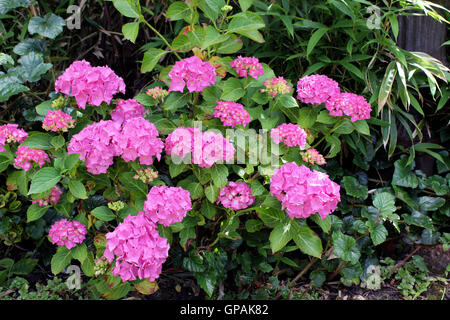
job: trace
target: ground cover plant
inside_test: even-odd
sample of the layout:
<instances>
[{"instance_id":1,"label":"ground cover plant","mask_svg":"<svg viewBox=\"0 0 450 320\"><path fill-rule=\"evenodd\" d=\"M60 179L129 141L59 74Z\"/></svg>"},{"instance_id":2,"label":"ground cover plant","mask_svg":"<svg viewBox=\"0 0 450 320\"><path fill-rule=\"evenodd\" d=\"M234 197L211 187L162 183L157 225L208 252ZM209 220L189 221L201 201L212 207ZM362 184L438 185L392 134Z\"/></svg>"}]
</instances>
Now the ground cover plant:
<instances>
[{"instance_id":1,"label":"ground cover plant","mask_svg":"<svg viewBox=\"0 0 450 320\"><path fill-rule=\"evenodd\" d=\"M118 15L121 42L137 43L144 38L135 66L146 85L130 88L113 64L93 63L82 57L55 65L56 43L47 49L47 40L69 37L56 13L73 2L61 2L55 9L38 2L0 1L1 27L12 36L16 27L22 30L20 42L3 39L0 56L0 99L9 111L0 127L0 170L2 175L0 225L2 254L0 261L0 299L63 299L151 297L161 293L166 278L176 281L169 283L180 293L184 272L199 289L194 296L210 299L317 299L326 296L321 290L337 282L344 287L360 287L372 292L391 286L405 299L423 298L433 287L435 299L448 298L448 271L450 162L448 152L448 127L427 135L427 130L448 121L448 67L428 54L403 50L396 45L399 14L425 14L447 25L449 11L428 1L380 1L379 29L367 24L367 11L373 4L363 1L319 1L316 5L303 1L170 1L162 3L116 0L97 4L105 13ZM83 291L66 292L60 279L75 269ZM421 247L439 251L434 269L417 253ZM12 14L21 17L28 28L11 22ZM419 161L424 154L429 156L431 171ZM164 15L164 29L156 26L158 16ZM33 285L33 274L40 273L44 278ZM39 18L40 9L48 13Z\"/></svg>"}]
</instances>

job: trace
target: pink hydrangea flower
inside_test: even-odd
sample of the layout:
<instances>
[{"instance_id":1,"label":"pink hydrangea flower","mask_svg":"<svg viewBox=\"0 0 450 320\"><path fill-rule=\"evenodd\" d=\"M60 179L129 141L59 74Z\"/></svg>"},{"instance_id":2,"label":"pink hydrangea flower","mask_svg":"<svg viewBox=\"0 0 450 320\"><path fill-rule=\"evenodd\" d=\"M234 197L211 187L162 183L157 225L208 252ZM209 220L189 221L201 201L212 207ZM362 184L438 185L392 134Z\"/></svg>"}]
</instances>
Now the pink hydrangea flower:
<instances>
[{"instance_id":1,"label":"pink hydrangea flower","mask_svg":"<svg viewBox=\"0 0 450 320\"><path fill-rule=\"evenodd\" d=\"M220 119L224 126L230 126L234 128L236 125L240 124L245 127L250 121L250 116L248 112L244 108L241 104L230 101L217 101L217 104L213 116Z\"/></svg>"},{"instance_id":2,"label":"pink hydrangea flower","mask_svg":"<svg viewBox=\"0 0 450 320\"><path fill-rule=\"evenodd\" d=\"M122 130L120 134L117 138L117 143L120 148L121 157L127 162L133 161L138 157L140 164L149 165L153 164L153 156L160 160L164 145L160 138L158 138L159 133L154 124L141 117L137 117L129 119L124 122Z\"/></svg>"},{"instance_id":3,"label":"pink hydrangea flower","mask_svg":"<svg viewBox=\"0 0 450 320\"><path fill-rule=\"evenodd\" d=\"M271 194L281 201L282 207L291 218L306 218L318 212L322 220L337 208L337 205L340 201L340 186L329 179L328 175L315 170L311 170L304 165L298 166L294 161L283 165L280 169L277 170L271 180L270 189Z\"/></svg>"},{"instance_id":4,"label":"pink hydrangea flower","mask_svg":"<svg viewBox=\"0 0 450 320\"><path fill-rule=\"evenodd\" d=\"M150 190L147 196L147 200L144 204L144 211L147 218L153 222L168 226L174 223L182 221L188 211L192 210L192 205L189 192L180 187L154 186Z\"/></svg>"},{"instance_id":5,"label":"pink hydrangea flower","mask_svg":"<svg viewBox=\"0 0 450 320\"><path fill-rule=\"evenodd\" d=\"M145 114L145 110L144 106L134 99L123 100L122 99L117 101L115 110L111 114L112 121L116 121L121 123L128 119L139 117L141 117Z\"/></svg>"},{"instance_id":6,"label":"pink hydrangea flower","mask_svg":"<svg viewBox=\"0 0 450 320\"><path fill-rule=\"evenodd\" d=\"M307 135L305 131L298 125L289 123L289 124L284 123L277 127L271 130L271 137L274 142L278 144L281 142L290 147L299 146L303 149L306 145L306 141Z\"/></svg>"},{"instance_id":7,"label":"pink hydrangea flower","mask_svg":"<svg viewBox=\"0 0 450 320\"><path fill-rule=\"evenodd\" d=\"M340 91L338 83L324 75L316 75L312 75L306 76L300 79L297 84L297 97L301 102L305 103L309 103L317 105L327 102L331 98L340 93Z\"/></svg>"},{"instance_id":8,"label":"pink hydrangea flower","mask_svg":"<svg viewBox=\"0 0 450 320\"><path fill-rule=\"evenodd\" d=\"M274 99L277 94L286 94L292 91L292 87L289 86L284 78L285 77L279 76L281 77L275 77L264 81L265 89L261 89L261 92L266 92L271 96L272 96Z\"/></svg>"},{"instance_id":9,"label":"pink hydrangea flower","mask_svg":"<svg viewBox=\"0 0 450 320\"><path fill-rule=\"evenodd\" d=\"M50 162L48 155L42 150L36 149L32 149L27 146L20 145L16 153L17 155L14 162L14 166L19 167L27 171L31 168L31 162L37 163L41 169L45 162Z\"/></svg>"},{"instance_id":10,"label":"pink hydrangea flower","mask_svg":"<svg viewBox=\"0 0 450 320\"><path fill-rule=\"evenodd\" d=\"M64 93L66 95L75 97L79 108L85 109L86 103L93 105L98 106L104 101L109 104L113 97L113 95L119 92L125 93L125 84L122 78L118 77L108 66L96 67L92 67L89 63L84 60L73 62L55 82L55 91Z\"/></svg>"},{"instance_id":11,"label":"pink hydrangea flower","mask_svg":"<svg viewBox=\"0 0 450 320\"><path fill-rule=\"evenodd\" d=\"M215 133L211 131L203 132L197 128L190 128L178 127L166 138L165 145L166 154L173 155L183 158L190 153L192 157L192 163L196 164L200 167L209 168L215 163L220 162L226 162L232 160L236 151L232 143L220 133Z\"/></svg>"},{"instance_id":12,"label":"pink hydrangea flower","mask_svg":"<svg viewBox=\"0 0 450 320\"><path fill-rule=\"evenodd\" d=\"M176 62L168 75L171 80L170 86L168 92L175 91L183 92L185 86L188 88L189 92L202 92L205 88L214 84L216 80L216 74L215 69L209 62L203 61L196 56L193 56Z\"/></svg>"},{"instance_id":13,"label":"pink hydrangea flower","mask_svg":"<svg viewBox=\"0 0 450 320\"><path fill-rule=\"evenodd\" d=\"M107 240L104 256L110 263L115 260L115 266L112 271L114 276L120 276L123 282L139 279L149 279L150 282L155 281L161 273L163 264L167 258L170 246L165 238L160 237L155 224L147 219L141 210L136 216L127 216L122 223L119 224L113 232L109 232L105 236Z\"/></svg>"},{"instance_id":14,"label":"pink hydrangea flower","mask_svg":"<svg viewBox=\"0 0 450 320\"><path fill-rule=\"evenodd\" d=\"M240 77L245 77L246 79L249 75L255 79L259 79L257 78L261 75L264 75L263 66L259 63L259 59L254 57L246 57L238 56L238 58L237 58L231 62L230 63L231 67L238 73Z\"/></svg>"},{"instance_id":15,"label":"pink hydrangea flower","mask_svg":"<svg viewBox=\"0 0 450 320\"><path fill-rule=\"evenodd\" d=\"M152 97L153 99L162 101L168 94L168 91L158 86L156 86L156 87L148 89L146 92L146 94Z\"/></svg>"},{"instance_id":16,"label":"pink hydrangea flower","mask_svg":"<svg viewBox=\"0 0 450 320\"><path fill-rule=\"evenodd\" d=\"M21 143L27 139L28 135L23 129L19 129L17 124L7 124L0 126L0 152L2 152L6 150L4 147L5 144L16 143Z\"/></svg>"},{"instance_id":17,"label":"pink hydrangea flower","mask_svg":"<svg viewBox=\"0 0 450 320\"><path fill-rule=\"evenodd\" d=\"M309 149L304 152L300 152L303 161L310 163L314 165L315 164L322 165L326 163L325 159L324 158L316 149L312 148L310 149Z\"/></svg>"},{"instance_id":18,"label":"pink hydrangea flower","mask_svg":"<svg viewBox=\"0 0 450 320\"><path fill-rule=\"evenodd\" d=\"M78 244L83 242L85 238L87 231L85 225L81 224L80 222L76 221L71 222L66 219L62 219L54 223L51 228L49 232L49 236L53 244L57 244L59 246L64 246L69 250L74 247Z\"/></svg>"},{"instance_id":19,"label":"pink hydrangea flower","mask_svg":"<svg viewBox=\"0 0 450 320\"><path fill-rule=\"evenodd\" d=\"M52 189L50 193L47 197L42 199L32 200L32 203L36 203L40 206L44 206L53 205L57 204L59 200L62 193L62 191L59 187L55 185Z\"/></svg>"},{"instance_id":20,"label":"pink hydrangea flower","mask_svg":"<svg viewBox=\"0 0 450 320\"><path fill-rule=\"evenodd\" d=\"M106 173L109 166L113 164L113 157L121 154L121 149L118 144L117 140L121 132L121 124L110 120L106 121L102 120L100 122L94 123L87 126L79 133L72 136L68 146L68 154L81 153L80 160L86 159L85 164L88 172L95 174Z\"/></svg>"},{"instance_id":21,"label":"pink hydrangea flower","mask_svg":"<svg viewBox=\"0 0 450 320\"><path fill-rule=\"evenodd\" d=\"M230 182L229 184L221 189L217 202L222 204L225 208L229 208L233 210L239 210L247 208L254 203L255 199L256 198L252 195L252 191L249 185L244 182Z\"/></svg>"},{"instance_id":22,"label":"pink hydrangea flower","mask_svg":"<svg viewBox=\"0 0 450 320\"><path fill-rule=\"evenodd\" d=\"M326 102L325 106L329 110L329 114L333 116L340 116L347 115L351 117L351 121L354 122L358 120L370 119L371 106L364 97L351 93L341 93L338 95L336 95Z\"/></svg>"},{"instance_id":23,"label":"pink hydrangea flower","mask_svg":"<svg viewBox=\"0 0 450 320\"><path fill-rule=\"evenodd\" d=\"M42 127L47 131L60 132L67 132L69 128L73 128L74 126L74 121L70 115L59 110L50 110L44 118Z\"/></svg>"}]
</instances>

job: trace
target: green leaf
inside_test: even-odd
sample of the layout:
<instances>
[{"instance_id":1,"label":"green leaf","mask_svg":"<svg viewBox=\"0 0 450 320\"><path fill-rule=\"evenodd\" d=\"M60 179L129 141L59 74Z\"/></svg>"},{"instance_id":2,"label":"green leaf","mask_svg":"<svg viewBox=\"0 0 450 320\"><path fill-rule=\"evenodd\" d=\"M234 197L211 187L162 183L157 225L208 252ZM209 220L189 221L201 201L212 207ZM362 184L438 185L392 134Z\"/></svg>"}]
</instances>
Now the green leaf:
<instances>
[{"instance_id":1,"label":"green leaf","mask_svg":"<svg viewBox=\"0 0 450 320\"><path fill-rule=\"evenodd\" d=\"M166 98L162 106L163 110L175 112L177 110L181 108L186 107L188 100L189 95L187 93L185 94L178 92L171 92Z\"/></svg>"},{"instance_id":2,"label":"green leaf","mask_svg":"<svg viewBox=\"0 0 450 320\"><path fill-rule=\"evenodd\" d=\"M247 231L251 233L256 232L262 229L263 225L263 222L259 220L255 219L250 219L246 221L245 226Z\"/></svg>"},{"instance_id":3,"label":"green leaf","mask_svg":"<svg viewBox=\"0 0 450 320\"><path fill-rule=\"evenodd\" d=\"M419 209L426 211L435 211L444 205L446 201L445 200L444 198L436 197L423 196L419 198L418 197L418 201Z\"/></svg>"},{"instance_id":4,"label":"green leaf","mask_svg":"<svg viewBox=\"0 0 450 320\"><path fill-rule=\"evenodd\" d=\"M0 15L4 15L11 10L19 8L25 8L31 5L29 0L0 0Z\"/></svg>"},{"instance_id":5,"label":"green leaf","mask_svg":"<svg viewBox=\"0 0 450 320\"><path fill-rule=\"evenodd\" d=\"M326 275L325 271L319 270L315 270L310 273L309 277L311 281L312 286L316 288L318 288L322 286L326 279Z\"/></svg>"},{"instance_id":6,"label":"green leaf","mask_svg":"<svg viewBox=\"0 0 450 320\"><path fill-rule=\"evenodd\" d=\"M144 198L147 196L147 186L141 181L133 178L134 174L130 172L123 172L123 173L119 175L119 180L124 187L125 187L127 191L133 192L137 195Z\"/></svg>"},{"instance_id":7,"label":"green leaf","mask_svg":"<svg viewBox=\"0 0 450 320\"><path fill-rule=\"evenodd\" d=\"M360 184L356 178L351 176L344 176L342 180L344 184L344 188L345 188L347 194L356 198L361 198L364 200L367 198L368 194L368 188L365 186Z\"/></svg>"},{"instance_id":8,"label":"green leaf","mask_svg":"<svg viewBox=\"0 0 450 320\"><path fill-rule=\"evenodd\" d=\"M264 22L260 16L254 13L246 12L248 13L242 13L234 15L230 22L228 26L228 33L238 33L247 32L251 30L255 30L260 29L265 27Z\"/></svg>"},{"instance_id":9,"label":"green leaf","mask_svg":"<svg viewBox=\"0 0 450 320\"><path fill-rule=\"evenodd\" d=\"M10 270L10 274L21 275L27 275L31 273L34 269L38 262L38 259L24 258L14 263L14 264Z\"/></svg>"},{"instance_id":10,"label":"green leaf","mask_svg":"<svg viewBox=\"0 0 450 320\"><path fill-rule=\"evenodd\" d=\"M31 52L42 53L43 55L47 49L47 42L43 39L25 39L16 45L13 50L14 53L21 56L25 55Z\"/></svg>"},{"instance_id":11,"label":"green leaf","mask_svg":"<svg viewBox=\"0 0 450 320\"><path fill-rule=\"evenodd\" d=\"M202 43L201 50L204 50L214 45L227 41L231 37L228 35L221 35L214 27L210 26L209 26L205 28L205 35L204 39Z\"/></svg>"},{"instance_id":12,"label":"green leaf","mask_svg":"<svg viewBox=\"0 0 450 320\"><path fill-rule=\"evenodd\" d=\"M221 13L221 9L225 4L224 0L199 0L198 3L199 8L205 13L205 16L214 21L218 19L219 13Z\"/></svg>"},{"instance_id":13,"label":"green leaf","mask_svg":"<svg viewBox=\"0 0 450 320\"><path fill-rule=\"evenodd\" d=\"M0 172L2 172L7 169L9 165L14 163L13 159L10 158L2 155L0 155Z\"/></svg>"},{"instance_id":14,"label":"green leaf","mask_svg":"<svg viewBox=\"0 0 450 320\"><path fill-rule=\"evenodd\" d=\"M292 239L291 226L292 224L289 222L285 224L279 224L275 226L275 227L270 234L269 239L270 243L270 247L273 253L274 253L280 250Z\"/></svg>"},{"instance_id":15,"label":"green leaf","mask_svg":"<svg viewBox=\"0 0 450 320\"><path fill-rule=\"evenodd\" d=\"M364 75L363 74L359 68L352 64L348 62L344 61L340 61L339 63L347 70L358 77L359 78L363 80L365 79Z\"/></svg>"},{"instance_id":16,"label":"green leaf","mask_svg":"<svg viewBox=\"0 0 450 320\"><path fill-rule=\"evenodd\" d=\"M230 78L224 82L223 91L222 95L221 96L221 100L228 101L235 101L239 99L244 96L245 92L242 86L242 84L238 79L234 78Z\"/></svg>"},{"instance_id":17,"label":"green leaf","mask_svg":"<svg viewBox=\"0 0 450 320\"><path fill-rule=\"evenodd\" d=\"M38 203L34 203L28 207L27 214L27 223L38 220L39 219L48 211L49 207L47 206L39 206Z\"/></svg>"},{"instance_id":18,"label":"green leaf","mask_svg":"<svg viewBox=\"0 0 450 320\"><path fill-rule=\"evenodd\" d=\"M0 102L2 102L6 101L12 96L22 92L29 91L29 88L23 85L22 84L22 80L20 79L16 76L6 75L0 75Z\"/></svg>"},{"instance_id":19,"label":"green leaf","mask_svg":"<svg viewBox=\"0 0 450 320\"><path fill-rule=\"evenodd\" d=\"M31 34L39 34L39 35L47 38L54 39L63 31L64 26L66 26L66 23L64 19L52 13L47 13L43 18L36 16L31 18L28 25L28 32Z\"/></svg>"},{"instance_id":20,"label":"green leaf","mask_svg":"<svg viewBox=\"0 0 450 320\"><path fill-rule=\"evenodd\" d=\"M94 275L94 258L93 253L89 251L86 258L81 265L81 268L83 272L86 276L91 277Z\"/></svg>"},{"instance_id":21,"label":"green leaf","mask_svg":"<svg viewBox=\"0 0 450 320\"><path fill-rule=\"evenodd\" d=\"M69 265L72 259L72 254L70 250L69 250L64 246L59 246L56 252L53 256L51 260L51 270L54 275L56 275L60 273L63 269Z\"/></svg>"},{"instance_id":22,"label":"green leaf","mask_svg":"<svg viewBox=\"0 0 450 320\"><path fill-rule=\"evenodd\" d=\"M56 169L51 167L47 167L41 169L35 173L32 179L30 189L28 193L29 195L39 193L46 191L50 189L60 181L62 177Z\"/></svg>"},{"instance_id":23,"label":"green leaf","mask_svg":"<svg viewBox=\"0 0 450 320\"><path fill-rule=\"evenodd\" d=\"M187 189L190 193L191 198L194 199L198 199L202 197L203 193L203 188L201 184L196 182L191 182L187 187Z\"/></svg>"},{"instance_id":24,"label":"green leaf","mask_svg":"<svg viewBox=\"0 0 450 320\"><path fill-rule=\"evenodd\" d=\"M167 51L155 48L151 48L144 53L144 55L141 67L141 73L144 73L152 71L160 59L168 53Z\"/></svg>"},{"instance_id":25,"label":"green leaf","mask_svg":"<svg viewBox=\"0 0 450 320\"><path fill-rule=\"evenodd\" d=\"M326 217L322 220L321 216L317 213L315 215L311 216L311 219L317 224L318 224L323 231L323 232L328 233L331 229L332 222L330 217L328 216Z\"/></svg>"},{"instance_id":26,"label":"green leaf","mask_svg":"<svg viewBox=\"0 0 450 320\"><path fill-rule=\"evenodd\" d=\"M190 14L190 9L189 7L186 3L179 1L172 3L169 7L166 14L166 18L170 19L172 21L180 20L185 18L189 16Z\"/></svg>"},{"instance_id":27,"label":"green leaf","mask_svg":"<svg viewBox=\"0 0 450 320\"><path fill-rule=\"evenodd\" d=\"M386 71L383 79L381 84L378 96L378 113L379 113L386 103L391 93L393 82L394 82L397 71L396 65L395 61L391 61L386 69Z\"/></svg>"},{"instance_id":28,"label":"green leaf","mask_svg":"<svg viewBox=\"0 0 450 320\"><path fill-rule=\"evenodd\" d=\"M385 217L390 214L396 211L395 200L394 196L391 194L387 192L382 192L377 194L376 194L373 201L374 206L379 210L381 214Z\"/></svg>"},{"instance_id":29,"label":"green leaf","mask_svg":"<svg viewBox=\"0 0 450 320\"><path fill-rule=\"evenodd\" d=\"M169 171L171 178L173 178L177 176L183 172L187 166L187 165L183 163L177 164L173 161L170 161L169 166Z\"/></svg>"},{"instance_id":30,"label":"green leaf","mask_svg":"<svg viewBox=\"0 0 450 320\"><path fill-rule=\"evenodd\" d=\"M353 125L358 132L364 135L366 135L370 136L370 129L368 125L366 120L360 120L353 122Z\"/></svg>"},{"instance_id":31,"label":"green leaf","mask_svg":"<svg viewBox=\"0 0 450 320\"><path fill-rule=\"evenodd\" d=\"M48 100L46 101L45 101L36 106L36 113L41 116L46 116L49 111L52 110L51 103L52 105L52 100Z\"/></svg>"},{"instance_id":32,"label":"green leaf","mask_svg":"<svg viewBox=\"0 0 450 320\"><path fill-rule=\"evenodd\" d=\"M258 207L253 209L257 212L258 217L263 221L265 225L272 228L279 224L285 224L289 220L286 216L286 215L283 211L272 208L260 208Z\"/></svg>"},{"instance_id":33,"label":"green leaf","mask_svg":"<svg viewBox=\"0 0 450 320\"><path fill-rule=\"evenodd\" d=\"M335 231L332 236L332 242L334 247L333 254L345 261L351 262L352 264L357 263L360 257L360 252L356 246L355 239L349 236L343 234L339 231Z\"/></svg>"},{"instance_id":34,"label":"green leaf","mask_svg":"<svg viewBox=\"0 0 450 320\"><path fill-rule=\"evenodd\" d=\"M134 44L138 35L140 22L130 22L132 23L127 23L122 26L122 32L125 38L132 42ZM144 58L145 60L145 56L144 54ZM141 71L142 73L142 69L141 67Z\"/></svg>"},{"instance_id":35,"label":"green leaf","mask_svg":"<svg viewBox=\"0 0 450 320\"><path fill-rule=\"evenodd\" d=\"M337 134L350 134L354 131L354 127L351 122L347 119L343 119L345 120L336 128L334 132Z\"/></svg>"},{"instance_id":36,"label":"green leaf","mask_svg":"<svg viewBox=\"0 0 450 320\"><path fill-rule=\"evenodd\" d=\"M69 154L65 156L64 161L64 168L68 170L72 170L75 166L79 160L80 154L74 153L73 154Z\"/></svg>"},{"instance_id":37,"label":"green leaf","mask_svg":"<svg viewBox=\"0 0 450 320\"><path fill-rule=\"evenodd\" d=\"M291 234L292 238L298 247L303 253L319 258L321 257L323 249L322 247L322 243L320 239L308 226L304 225L305 226L300 226L297 222L293 221L291 230Z\"/></svg>"},{"instance_id":38,"label":"green leaf","mask_svg":"<svg viewBox=\"0 0 450 320\"><path fill-rule=\"evenodd\" d=\"M34 82L39 81L42 75L52 68L53 65L50 63L44 63L42 54L34 52L31 52L23 56L18 60L19 64L18 66L9 70L9 72L16 74L21 77L23 81Z\"/></svg>"},{"instance_id":39,"label":"green leaf","mask_svg":"<svg viewBox=\"0 0 450 320\"><path fill-rule=\"evenodd\" d=\"M384 242L385 241L388 234L388 232L387 230L382 223L379 223L374 226L376 227L369 227L370 236L374 245L376 246Z\"/></svg>"},{"instance_id":40,"label":"green leaf","mask_svg":"<svg viewBox=\"0 0 450 320\"><path fill-rule=\"evenodd\" d=\"M139 18L140 14L138 8L135 4L135 1L125 0L113 0L113 4L116 9L124 16L130 18Z\"/></svg>"},{"instance_id":41,"label":"green leaf","mask_svg":"<svg viewBox=\"0 0 450 320\"><path fill-rule=\"evenodd\" d=\"M207 293L209 297L211 297L214 291L215 285L217 279L210 276L209 277L209 273L196 273L196 275L197 281L200 287Z\"/></svg>"},{"instance_id":42,"label":"green leaf","mask_svg":"<svg viewBox=\"0 0 450 320\"><path fill-rule=\"evenodd\" d=\"M220 45L217 50L218 55L219 54L232 54L238 52L243 47L243 43L241 39L237 36L233 34L232 34L230 38L224 42L220 44Z\"/></svg>"},{"instance_id":43,"label":"green leaf","mask_svg":"<svg viewBox=\"0 0 450 320\"><path fill-rule=\"evenodd\" d=\"M319 29L315 31L309 39L307 46L307 56L309 56L317 44L324 35L329 29L327 28L319 28Z\"/></svg>"},{"instance_id":44,"label":"green leaf","mask_svg":"<svg viewBox=\"0 0 450 320\"><path fill-rule=\"evenodd\" d=\"M54 148L51 143L52 136L46 133L38 132L34 131L29 133L29 135L27 139L22 143L22 145L27 146L33 149L49 150Z\"/></svg>"},{"instance_id":45,"label":"green leaf","mask_svg":"<svg viewBox=\"0 0 450 320\"><path fill-rule=\"evenodd\" d=\"M86 199L88 198L86 190L82 182L77 180L71 180L68 185L69 189L73 196L79 199Z\"/></svg>"},{"instance_id":46,"label":"green leaf","mask_svg":"<svg viewBox=\"0 0 450 320\"><path fill-rule=\"evenodd\" d=\"M395 161L394 166L395 167L392 180L392 184L399 186L412 188L415 189L418 185L418 180L417 176L412 173L412 165L406 165L408 160L405 156L404 158L399 160Z\"/></svg>"},{"instance_id":47,"label":"green leaf","mask_svg":"<svg viewBox=\"0 0 450 320\"><path fill-rule=\"evenodd\" d=\"M228 182L228 169L225 165L221 164L214 164L211 168L211 173L213 182L216 187L220 189L221 188L225 186Z\"/></svg>"},{"instance_id":48,"label":"green leaf","mask_svg":"<svg viewBox=\"0 0 450 320\"><path fill-rule=\"evenodd\" d=\"M5 65L14 65L15 63L11 56L7 54L3 53L0 53L0 66Z\"/></svg>"},{"instance_id":49,"label":"green leaf","mask_svg":"<svg viewBox=\"0 0 450 320\"><path fill-rule=\"evenodd\" d=\"M239 0L239 4L241 8L242 11L244 12L248 10L251 6L253 4L253 0Z\"/></svg>"},{"instance_id":50,"label":"green leaf","mask_svg":"<svg viewBox=\"0 0 450 320\"><path fill-rule=\"evenodd\" d=\"M126 296L130 290L131 289L131 285L127 282L123 283L121 283L115 287L103 294L104 297L108 300L117 300L122 298Z\"/></svg>"},{"instance_id":51,"label":"green leaf","mask_svg":"<svg viewBox=\"0 0 450 320\"><path fill-rule=\"evenodd\" d=\"M102 206L95 208L91 213L97 218L103 221L111 221L115 219L115 215L108 207L104 206Z\"/></svg>"},{"instance_id":52,"label":"green leaf","mask_svg":"<svg viewBox=\"0 0 450 320\"><path fill-rule=\"evenodd\" d=\"M216 202L219 194L219 188L214 185L209 185L209 186L205 188L205 192L206 198L210 201L208 202L214 203Z\"/></svg>"},{"instance_id":53,"label":"green leaf","mask_svg":"<svg viewBox=\"0 0 450 320\"><path fill-rule=\"evenodd\" d=\"M73 258L77 260L81 263L83 263L87 257L88 255L87 247L85 243L80 243L82 244L79 244L75 247L70 250Z\"/></svg>"},{"instance_id":54,"label":"green leaf","mask_svg":"<svg viewBox=\"0 0 450 320\"><path fill-rule=\"evenodd\" d=\"M60 135L54 137L50 140L50 144L56 149L59 149L65 146L65 140L63 136L58 136Z\"/></svg>"}]
</instances>

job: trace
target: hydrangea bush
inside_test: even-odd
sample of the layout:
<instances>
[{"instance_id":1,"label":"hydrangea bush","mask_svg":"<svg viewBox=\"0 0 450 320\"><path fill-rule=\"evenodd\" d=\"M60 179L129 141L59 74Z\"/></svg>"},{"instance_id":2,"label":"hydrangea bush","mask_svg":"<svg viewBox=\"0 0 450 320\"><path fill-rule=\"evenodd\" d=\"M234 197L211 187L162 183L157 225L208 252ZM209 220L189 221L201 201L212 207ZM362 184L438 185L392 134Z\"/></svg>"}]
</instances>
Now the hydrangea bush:
<instances>
[{"instance_id":1,"label":"hydrangea bush","mask_svg":"<svg viewBox=\"0 0 450 320\"><path fill-rule=\"evenodd\" d=\"M354 239L331 228L341 200L341 188L324 169L329 160L339 155L344 142L355 150L362 139L370 138L369 120L372 106L357 92L344 92L337 80L321 74L300 75L295 79L286 79L257 58L233 55L242 48L242 37L255 41L264 41L259 30L265 24L257 14L246 11L229 16L229 7L214 12L193 2L174 2L165 16L172 20L185 20L191 27L182 29L166 50L152 48L144 54L142 72L151 72L162 56L173 54L174 64L160 68L155 80L132 99L121 99L117 94L127 92L124 81L108 66L93 66L85 60L73 62L56 80L54 98L37 106L36 111L45 118L41 126L46 132L26 132L16 125L0 126L0 143L11 170L16 171L29 182L19 191L33 201L26 214L29 222L40 220L51 206L62 216L50 229L49 240L58 247L51 263L53 273L58 274L74 260L78 260L85 275L92 278L98 291L110 298L120 298L134 286L140 292L151 292L170 259L171 247L178 247L189 254L182 262L189 271L199 259L221 254L219 249L225 242L238 245L244 241L265 257L273 255L279 263L296 264L282 255L294 251L315 261L339 258L342 264L330 268L330 272L358 263L357 253L353 255ZM196 271L198 282L209 296L213 294L219 278ZM198 10L212 21L212 25L198 24L198 16L187 14ZM384 232L383 222L376 222L368 232ZM103 203L93 203L95 197L102 197ZM257 244L250 238L257 235L261 240ZM125 27L124 36L132 40ZM221 29L215 23L222 20ZM253 29L245 29L252 22Z\"/></svg>"}]
</instances>

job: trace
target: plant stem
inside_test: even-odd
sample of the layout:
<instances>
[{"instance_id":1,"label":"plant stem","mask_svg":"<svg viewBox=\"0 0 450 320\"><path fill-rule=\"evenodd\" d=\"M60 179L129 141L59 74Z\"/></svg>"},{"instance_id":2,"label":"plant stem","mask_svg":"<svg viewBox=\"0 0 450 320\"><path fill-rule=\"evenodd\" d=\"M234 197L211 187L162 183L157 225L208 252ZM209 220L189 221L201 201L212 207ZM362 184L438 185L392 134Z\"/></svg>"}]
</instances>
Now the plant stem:
<instances>
[{"instance_id":1,"label":"plant stem","mask_svg":"<svg viewBox=\"0 0 450 320\"><path fill-rule=\"evenodd\" d=\"M141 20L158 36L175 55L179 60L183 59L178 55L178 53L174 51L172 47L162 34L158 32L155 28L144 19Z\"/></svg>"},{"instance_id":2,"label":"plant stem","mask_svg":"<svg viewBox=\"0 0 450 320\"><path fill-rule=\"evenodd\" d=\"M318 261L318 258L313 258L304 269L289 283L289 287L292 287L296 282L299 279L309 270L316 261Z\"/></svg>"}]
</instances>

